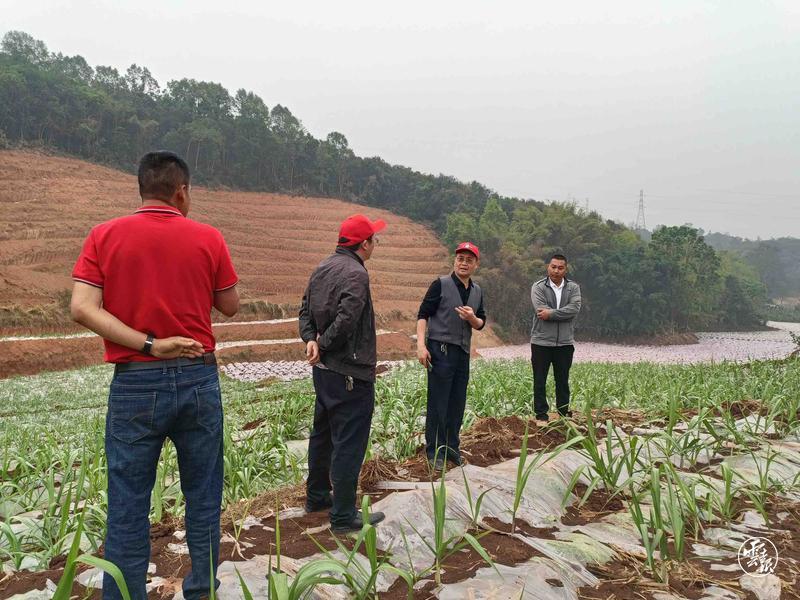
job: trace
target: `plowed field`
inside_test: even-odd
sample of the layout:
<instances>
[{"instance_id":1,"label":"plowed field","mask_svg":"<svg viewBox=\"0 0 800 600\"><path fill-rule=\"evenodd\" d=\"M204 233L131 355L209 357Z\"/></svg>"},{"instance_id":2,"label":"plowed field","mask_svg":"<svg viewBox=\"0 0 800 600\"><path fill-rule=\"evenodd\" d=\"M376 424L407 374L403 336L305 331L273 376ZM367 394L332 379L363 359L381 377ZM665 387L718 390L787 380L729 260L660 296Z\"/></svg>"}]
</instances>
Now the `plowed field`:
<instances>
[{"instance_id":1,"label":"plowed field","mask_svg":"<svg viewBox=\"0 0 800 600\"><path fill-rule=\"evenodd\" d=\"M364 207L333 199L297 197L276 194L217 191L193 187L191 218L210 224L223 231L241 279L240 290L244 298L276 304L298 305L312 268L334 248L340 221L358 211L388 223L369 267L377 312L412 318L430 281L448 269L447 251L428 228L386 211ZM28 152L4 151L0 155L0 306L26 308L51 305L71 287L70 273L83 239L94 224L133 212L140 204L135 176L120 171L69 158L47 156Z\"/></svg>"},{"instance_id":2,"label":"plowed field","mask_svg":"<svg viewBox=\"0 0 800 600\"><path fill-rule=\"evenodd\" d=\"M11 321L0 321L0 345L6 358L0 368L0 377L80 367L102 361L102 343L96 338L61 339L62 334L84 332L64 315L72 284L70 274L85 236L94 224L133 212L140 204L136 179L130 174L75 159L18 151L0 151L0 313L18 315ZM317 263L334 249L341 220L359 211L388 223L369 267L379 328L412 335L418 306L431 280L449 269L448 253L430 229L394 214L333 199L212 190L197 187L193 189L191 218L217 226L226 238L241 281L239 288L244 300L282 306L279 317L295 317L308 277ZM221 362L245 359L296 360L301 358L296 322L263 323L214 327L218 343L248 340L256 343L223 350ZM413 345L405 336L383 335L379 348L382 360L413 357ZM476 336L476 347L492 346L500 343L488 328ZM234 321L256 320L265 316L243 309ZM30 336L45 333L49 339L7 340L9 336ZM285 340L277 345L258 344L259 340Z\"/></svg>"}]
</instances>

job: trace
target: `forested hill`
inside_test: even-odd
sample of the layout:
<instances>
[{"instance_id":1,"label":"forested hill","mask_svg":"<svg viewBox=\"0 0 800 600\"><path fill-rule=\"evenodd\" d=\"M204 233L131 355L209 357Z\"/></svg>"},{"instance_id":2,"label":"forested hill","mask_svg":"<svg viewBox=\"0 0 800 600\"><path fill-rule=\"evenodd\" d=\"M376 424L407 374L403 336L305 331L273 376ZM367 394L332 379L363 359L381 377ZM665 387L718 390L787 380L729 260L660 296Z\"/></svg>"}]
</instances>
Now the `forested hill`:
<instances>
[{"instance_id":1,"label":"forested hill","mask_svg":"<svg viewBox=\"0 0 800 600\"><path fill-rule=\"evenodd\" d=\"M718 251L729 251L737 253L748 264L754 269L765 286L770 297L777 298L792 296L800 296L800 239L786 237L767 240L751 240L720 233L709 233L705 235L706 241Z\"/></svg>"},{"instance_id":2,"label":"forested hill","mask_svg":"<svg viewBox=\"0 0 800 600\"><path fill-rule=\"evenodd\" d=\"M689 227L666 227L655 232L650 242L643 242L631 229L569 205L501 197L477 182L465 183L444 175L432 176L376 158L356 157L343 134L334 131L324 139L315 139L287 107L277 104L270 109L260 97L241 88L233 94L219 84L188 79L172 80L162 87L146 67L131 65L124 74L109 66L91 67L82 57L50 52L45 44L25 33L13 31L4 35L0 49L0 145L54 148L85 159L133 171L140 155L154 148L171 149L188 158L196 183L242 189L337 197L370 206L384 208L431 226L449 245L468 238L482 246L482 264L478 278L486 290L491 320L498 332L510 339L523 339L531 323L530 283L544 274L544 259L555 250L568 255L572 274L581 285L585 299L578 331L607 338L709 328L751 328L759 325L758 309L765 303L765 290L756 273L732 253L716 253L696 230Z\"/></svg>"},{"instance_id":3,"label":"forested hill","mask_svg":"<svg viewBox=\"0 0 800 600\"><path fill-rule=\"evenodd\" d=\"M9 143L32 143L56 148L76 156L132 172L141 154L154 148L169 148L187 158L197 184L261 191L288 192L312 196L333 196L388 209L427 223L440 232L444 231L446 215L461 206L480 211L493 192L478 183L464 184L451 177L426 175L379 159L355 157L344 134L332 132L324 139L315 139L288 108L278 104L270 108L257 94L241 89L232 94L219 84L191 79L173 80L162 87L146 67L131 65L124 74L109 66L90 67L83 57L51 53L45 44L24 33L11 31L4 35L0 57L0 129Z\"/></svg>"}]
</instances>

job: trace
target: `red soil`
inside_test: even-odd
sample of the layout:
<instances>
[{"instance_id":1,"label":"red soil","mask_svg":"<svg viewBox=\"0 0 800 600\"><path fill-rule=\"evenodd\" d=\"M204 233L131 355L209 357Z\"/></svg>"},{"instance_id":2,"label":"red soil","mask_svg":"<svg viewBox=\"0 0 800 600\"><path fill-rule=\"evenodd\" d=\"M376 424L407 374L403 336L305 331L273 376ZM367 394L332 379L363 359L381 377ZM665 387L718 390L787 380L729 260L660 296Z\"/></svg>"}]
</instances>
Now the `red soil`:
<instances>
[{"instance_id":1,"label":"red soil","mask_svg":"<svg viewBox=\"0 0 800 600\"><path fill-rule=\"evenodd\" d=\"M0 379L17 375L30 375L45 371L55 371L72 369L103 363L103 343L99 337L62 339L44 339L0 342L0 355L4 356L0 364ZM220 349L216 353L220 363L290 360L305 360L304 346L301 341L277 344L257 344ZM233 339L250 340L290 339L298 337L297 323L255 326L253 332L241 331L224 332L228 330L242 327L215 328L215 332L223 330L223 337L229 340ZM378 360L398 360L411 358L416 355L413 341L405 333L389 333L378 336ZM272 326L276 331L269 331Z\"/></svg>"},{"instance_id":2,"label":"red soil","mask_svg":"<svg viewBox=\"0 0 800 600\"><path fill-rule=\"evenodd\" d=\"M374 257L369 263L377 312L414 312L431 280L448 269L447 252L430 229L384 210L364 207L333 199L296 197L276 194L208 190L194 187L191 218L214 225L224 233L240 276L242 297L278 304L298 305L310 272L335 246L340 221L355 212L365 212L372 218L383 218L388 224ZM0 306L27 308L52 304L63 291L71 288L70 273L84 238L94 224L133 212L140 204L135 178L129 174L74 159L25 152L1 151L0 160Z\"/></svg>"}]
</instances>

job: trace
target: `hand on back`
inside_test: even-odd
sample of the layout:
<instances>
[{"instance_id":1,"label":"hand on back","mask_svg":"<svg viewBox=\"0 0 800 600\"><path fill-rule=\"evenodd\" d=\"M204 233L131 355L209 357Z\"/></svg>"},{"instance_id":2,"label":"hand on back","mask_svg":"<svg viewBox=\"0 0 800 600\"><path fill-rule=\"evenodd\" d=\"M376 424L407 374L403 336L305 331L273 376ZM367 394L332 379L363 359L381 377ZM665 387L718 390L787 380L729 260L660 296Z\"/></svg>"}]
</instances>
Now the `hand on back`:
<instances>
[{"instance_id":1,"label":"hand on back","mask_svg":"<svg viewBox=\"0 0 800 600\"><path fill-rule=\"evenodd\" d=\"M151 355L159 359L192 358L199 357L204 354L204 349L201 343L193 339L179 336L172 337L154 340L151 352Z\"/></svg>"}]
</instances>

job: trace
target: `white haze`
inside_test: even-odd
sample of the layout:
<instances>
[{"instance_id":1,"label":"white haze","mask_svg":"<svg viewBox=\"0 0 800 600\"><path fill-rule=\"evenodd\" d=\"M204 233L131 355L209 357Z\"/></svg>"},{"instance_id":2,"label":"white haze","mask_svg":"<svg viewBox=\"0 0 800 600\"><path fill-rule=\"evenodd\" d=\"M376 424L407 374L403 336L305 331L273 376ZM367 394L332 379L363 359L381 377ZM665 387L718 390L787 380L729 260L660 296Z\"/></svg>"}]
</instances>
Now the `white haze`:
<instances>
[{"instance_id":1,"label":"white haze","mask_svg":"<svg viewBox=\"0 0 800 600\"><path fill-rule=\"evenodd\" d=\"M106 64L124 70L131 62L147 66L163 86L170 79L186 77L220 82L232 92L241 87L256 91L269 105L287 105L317 138L335 130L345 134L357 155L376 155L422 171L482 182L502 194L545 200L572 200L628 224L635 219L640 188L644 188L647 225L692 223L703 228L752 238L800 235L800 60L800 2L711 2L502 2L452 1L273 3L196 1L151 3L122 1L26 2L0 0L0 30L21 29L46 42L51 50L83 55L91 65Z\"/></svg>"}]
</instances>

